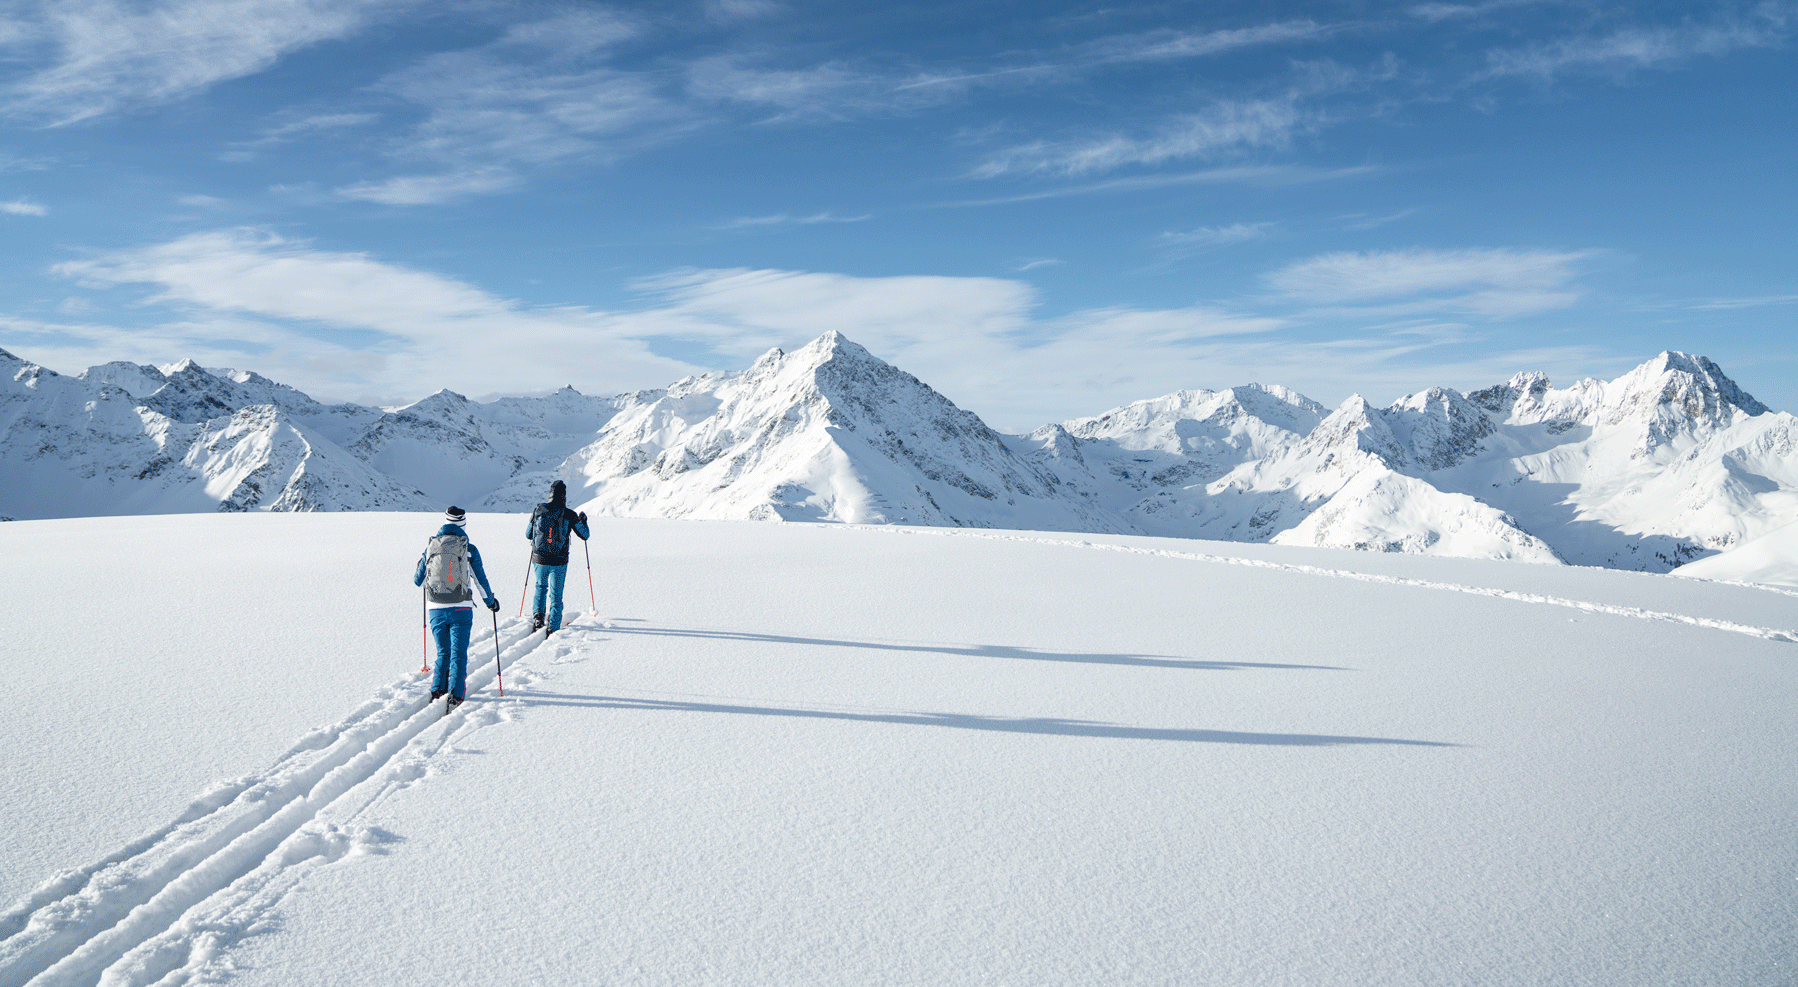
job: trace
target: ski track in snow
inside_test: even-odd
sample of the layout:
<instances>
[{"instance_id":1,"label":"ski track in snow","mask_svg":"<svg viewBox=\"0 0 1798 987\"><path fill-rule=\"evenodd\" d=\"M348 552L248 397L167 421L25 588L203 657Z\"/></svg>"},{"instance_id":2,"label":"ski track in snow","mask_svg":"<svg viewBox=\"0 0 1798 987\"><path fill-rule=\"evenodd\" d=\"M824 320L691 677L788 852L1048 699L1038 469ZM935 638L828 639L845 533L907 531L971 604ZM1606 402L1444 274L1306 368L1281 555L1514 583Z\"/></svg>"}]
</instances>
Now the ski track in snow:
<instances>
[{"instance_id":1,"label":"ski track in snow","mask_svg":"<svg viewBox=\"0 0 1798 987\"><path fill-rule=\"evenodd\" d=\"M0 983L12 987L175 987L230 967L225 948L257 929L310 866L357 854L378 853L397 837L354 821L389 793L425 777L431 757L472 733L511 717L506 701L469 703L445 717L440 702L426 702L428 682L414 672L384 688L337 724L312 730L262 773L219 784L196 799L178 819L93 864L61 872L0 917ZM523 620L509 619L500 627L499 660L508 672L546 644ZM496 672L492 657L471 641L467 689L471 698L494 683ZM564 627L564 635L599 625L588 614Z\"/></svg>"},{"instance_id":2,"label":"ski track in snow","mask_svg":"<svg viewBox=\"0 0 1798 987\"><path fill-rule=\"evenodd\" d=\"M916 527L844 525L831 527L836 530L881 531L893 534L971 538L1079 548L1249 567L1382 584L1454 592L1478 596L1564 607L1590 613L1678 623L1741 634L1780 643L1798 643L1798 630L1761 627L1717 619L1507 590L1256 559L1062 539L1000 534L988 531ZM1737 584L1757 589L1788 592L1757 584Z\"/></svg>"}]
</instances>

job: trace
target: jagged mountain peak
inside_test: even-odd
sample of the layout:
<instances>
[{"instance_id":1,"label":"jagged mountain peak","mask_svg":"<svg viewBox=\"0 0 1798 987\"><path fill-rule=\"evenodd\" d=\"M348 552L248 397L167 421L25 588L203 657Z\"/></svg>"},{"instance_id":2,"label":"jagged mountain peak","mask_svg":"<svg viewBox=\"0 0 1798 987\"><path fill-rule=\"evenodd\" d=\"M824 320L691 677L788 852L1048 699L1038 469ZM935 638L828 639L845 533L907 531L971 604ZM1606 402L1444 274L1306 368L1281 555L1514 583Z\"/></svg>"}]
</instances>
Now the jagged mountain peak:
<instances>
[{"instance_id":1,"label":"jagged mountain peak","mask_svg":"<svg viewBox=\"0 0 1798 987\"><path fill-rule=\"evenodd\" d=\"M163 369L164 384L142 400L144 404L176 421L193 423L231 415L239 409L257 403L252 395L230 381L212 374L190 358Z\"/></svg>"},{"instance_id":2,"label":"jagged mountain peak","mask_svg":"<svg viewBox=\"0 0 1798 987\"><path fill-rule=\"evenodd\" d=\"M1318 424L1305 440L1302 448L1308 454L1325 453L1325 464L1341 469L1349 468L1357 453L1372 457L1388 468L1398 470L1409 464L1409 456L1380 411L1359 394L1352 394Z\"/></svg>"},{"instance_id":3,"label":"jagged mountain peak","mask_svg":"<svg viewBox=\"0 0 1798 987\"><path fill-rule=\"evenodd\" d=\"M1452 388L1434 387L1396 401L1381 415L1397 440L1405 446L1411 462L1421 469L1438 470L1453 466L1474 455L1480 450L1481 441L1495 432L1495 425L1482 408Z\"/></svg>"},{"instance_id":4,"label":"jagged mountain peak","mask_svg":"<svg viewBox=\"0 0 1798 987\"><path fill-rule=\"evenodd\" d=\"M1716 363L1703 356L1667 350L1606 385L1604 396L1608 422L1645 415L1658 419L1683 418L1708 424L1721 424L1737 410L1751 417L1766 413L1769 409L1729 378Z\"/></svg>"},{"instance_id":5,"label":"jagged mountain peak","mask_svg":"<svg viewBox=\"0 0 1798 987\"><path fill-rule=\"evenodd\" d=\"M1475 405L1502 418L1526 415L1540 408L1544 398L1551 388L1551 383L1547 374L1535 371L1515 373L1505 384L1495 385L1467 393L1465 397Z\"/></svg>"}]
</instances>

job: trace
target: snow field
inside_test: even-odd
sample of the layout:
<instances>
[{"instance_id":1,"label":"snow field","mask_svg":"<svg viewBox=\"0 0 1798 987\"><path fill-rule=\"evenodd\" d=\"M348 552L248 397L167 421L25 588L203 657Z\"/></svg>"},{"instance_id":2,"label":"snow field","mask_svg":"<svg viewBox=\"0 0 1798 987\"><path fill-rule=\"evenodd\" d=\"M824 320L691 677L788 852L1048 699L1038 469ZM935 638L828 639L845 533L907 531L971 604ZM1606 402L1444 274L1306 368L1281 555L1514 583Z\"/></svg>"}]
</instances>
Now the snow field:
<instances>
[{"instance_id":1,"label":"snow field","mask_svg":"<svg viewBox=\"0 0 1798 987\"><path fill-rule=\"evenodd\" d=\"M60 789L6 774L5 831L42 834L4 852L17 897L57 869L90 867L6 915L0 958L56 935L39 983L205 983L302 984L603 983L1781 984L1794 981L1798 856L1789 839L1798 651L1770 636L1647 616L1651 612L1778 632L1798 626L1798 597L1635 574L1141 538L598 519L593 553L601 607L546 644L505 623L507 698L484 691L448 720L423 712L410 567L436 520L423 514L129 519L125 533L88 521L0 525L12 597L46 609L60 594L98 593L94 560L123 537L204 547L192 567L139 595L165 635L117 660L105 648L132 635L33 622L31 662L11 654L6 678L39 688L1 728L12 750L34 738ZM509 618L523 565L522 518L496 515L470 523ZM162 707L120 731L109 677L147 691ZM75 906L116 885L150 903L121 923ZM290 550L294 574L257 588L242 572L278 545ZM242 689L216 684L218 655L250 650ZM470 688L493 663L477 620ZM567 600L585 611L585 574L577 557ZM99 674L43 679L50 658ZM269 703L298 668L312 688ZM278 633L232 614L275 610ZM187 802L221 776L238 778L184 813ZM23 570L73 573L33 587Z\"/></svg>"}]
</instances>

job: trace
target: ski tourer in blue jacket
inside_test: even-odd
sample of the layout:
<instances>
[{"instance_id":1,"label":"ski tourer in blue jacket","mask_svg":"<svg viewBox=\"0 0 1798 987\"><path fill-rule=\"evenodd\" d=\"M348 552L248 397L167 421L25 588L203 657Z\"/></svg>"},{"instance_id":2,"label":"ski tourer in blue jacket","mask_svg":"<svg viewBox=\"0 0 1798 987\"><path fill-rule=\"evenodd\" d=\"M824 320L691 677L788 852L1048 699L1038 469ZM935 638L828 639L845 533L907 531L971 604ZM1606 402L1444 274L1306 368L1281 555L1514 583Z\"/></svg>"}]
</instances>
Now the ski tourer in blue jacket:
<instances>
[{"instance_id":1,"label":"ski tourer in blue jacket","mask_svg":"<svg viewBox=\"0 0 1798 987\"><path fill-rule=\"evenodd\" d=\"M423 587L431 633L436 645L436 662L431 700L449 694L448 709L464 701L466 692L467 653L472 625L474 582L478 581L487 607L495 613L500 608L486 575L478 549L468 539L465 529L466 513L454 505L445 512L445 523L430 539L415 568L414 584Z\"/></svg>"}]
</instances>

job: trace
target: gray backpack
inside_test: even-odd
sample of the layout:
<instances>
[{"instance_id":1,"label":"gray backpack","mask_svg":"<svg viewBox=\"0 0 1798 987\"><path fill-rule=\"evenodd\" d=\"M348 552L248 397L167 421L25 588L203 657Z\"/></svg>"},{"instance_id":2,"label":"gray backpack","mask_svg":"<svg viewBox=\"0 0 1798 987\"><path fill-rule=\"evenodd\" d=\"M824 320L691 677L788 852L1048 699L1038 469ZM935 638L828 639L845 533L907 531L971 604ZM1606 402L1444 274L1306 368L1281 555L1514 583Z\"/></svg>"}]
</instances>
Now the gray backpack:
<instances>
[{"instance_id":1,"label":"gray backpack","mask_svg":"<svg viewBox=\"0 0 1798 987\"><path fill-rule=\"evenodd\" d=\"M427 543L424 587L430 603L442 605L470 603L473 599L468 540L465 535L444 533L433 536Z\"/></svg>"}]
</instances>

